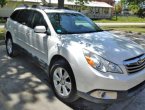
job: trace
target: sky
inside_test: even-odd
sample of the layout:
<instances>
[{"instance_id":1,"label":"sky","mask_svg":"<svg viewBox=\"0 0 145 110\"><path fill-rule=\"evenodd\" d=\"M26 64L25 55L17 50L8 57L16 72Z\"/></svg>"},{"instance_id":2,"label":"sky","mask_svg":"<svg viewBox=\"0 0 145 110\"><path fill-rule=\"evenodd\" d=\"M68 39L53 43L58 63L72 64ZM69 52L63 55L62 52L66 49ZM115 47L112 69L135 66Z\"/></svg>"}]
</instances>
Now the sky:
<instances>
[{"instance_id":1,"label":"sky","mask_svg":"<svg viewBox=\"0 0 145 110\"><path fill-rule=\"evenodd\" d=\"M121 0L114 0L118 2L119 1Z\"/></svg>"}]
</instances>

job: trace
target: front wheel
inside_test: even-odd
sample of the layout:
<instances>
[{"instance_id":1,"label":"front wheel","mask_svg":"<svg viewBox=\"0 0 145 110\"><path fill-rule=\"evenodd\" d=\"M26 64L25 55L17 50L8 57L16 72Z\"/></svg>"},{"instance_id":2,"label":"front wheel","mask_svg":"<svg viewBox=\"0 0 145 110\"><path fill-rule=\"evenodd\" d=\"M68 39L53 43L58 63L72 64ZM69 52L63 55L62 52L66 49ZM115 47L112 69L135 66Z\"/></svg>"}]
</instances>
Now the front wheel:
<instances>
[{"instance_id":1,"label":"front wheel","mask_svg":"<svg viewBox=\"0 0 145 110\"><path fill-rule=\"evenodd\" d=\"M56 61L51 68L50 72L51 84L55 94L59 99L65 102L69 103L73 102L78 99L76 87L75 79L72 71L69 65L66 61L62 60L58 60L60 61Z\"/></svg>"}]
</instances>

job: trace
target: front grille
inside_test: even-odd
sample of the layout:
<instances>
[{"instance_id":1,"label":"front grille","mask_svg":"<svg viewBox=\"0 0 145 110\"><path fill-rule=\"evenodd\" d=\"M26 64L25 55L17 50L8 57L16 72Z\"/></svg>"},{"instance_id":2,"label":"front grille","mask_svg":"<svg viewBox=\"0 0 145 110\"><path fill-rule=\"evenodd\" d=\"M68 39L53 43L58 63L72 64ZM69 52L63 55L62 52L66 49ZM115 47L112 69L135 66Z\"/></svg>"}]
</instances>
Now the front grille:
<instances>
[{"instance_id":1,"label":"front grille","mask_svg":"<svg viewBox=\"0 0 145 110\"><path fill-rule=\"evenodd\" d=\"M129 59L124 61L124 66L125 64L126 69L129 74L138 72L144 69L145 67L145 54L142 54L142 55Z\"/></svg>"}]
</instances>

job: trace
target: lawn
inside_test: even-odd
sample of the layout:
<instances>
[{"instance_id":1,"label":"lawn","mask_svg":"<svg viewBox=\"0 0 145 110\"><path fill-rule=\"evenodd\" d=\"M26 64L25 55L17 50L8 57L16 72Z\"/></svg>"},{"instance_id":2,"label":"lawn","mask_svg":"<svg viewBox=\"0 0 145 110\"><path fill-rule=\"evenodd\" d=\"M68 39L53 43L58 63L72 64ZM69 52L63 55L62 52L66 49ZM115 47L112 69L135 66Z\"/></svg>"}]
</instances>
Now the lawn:
<instances>
[{"instance_id":1,"label":"lawn","mask_svg":"<svg viewBox=\"0 0 145 110\"><path fill-rule=\"evenodd\" d=\"M105 30L116 30L121 31L132 32L145 33L145 25L144 27L134 26L126 26L112 27L107 26L103 26L101 27Z\"/></svg>"},{"instance_id":2,"label":"lawn","mask_svg":"<svg viewBox=\"0 0 145 110\"><path fill-rule=\"evenodd\" d=\"M111 20L107 19L94 20L94 22L103 23L116 23L114 22L119 23L126 23L131 22L129 23L134 22L140 22L140 23L144 22L145 24L145 18L141 18L134 16L127 16L129 17L125 16L127 17L121 16L120 15L116 21L116 19L114 16Z\"/></svg>"},{"instance_id":3,"label":"lawn","mask_svg":"<svg viewBox=\"0 0 145 110\"><path fill-rule=\"evenodd\" d=\"M1 28L0 29L0 40L4 40L4 36L5 30Z\"/></svg>"}]
</instances>

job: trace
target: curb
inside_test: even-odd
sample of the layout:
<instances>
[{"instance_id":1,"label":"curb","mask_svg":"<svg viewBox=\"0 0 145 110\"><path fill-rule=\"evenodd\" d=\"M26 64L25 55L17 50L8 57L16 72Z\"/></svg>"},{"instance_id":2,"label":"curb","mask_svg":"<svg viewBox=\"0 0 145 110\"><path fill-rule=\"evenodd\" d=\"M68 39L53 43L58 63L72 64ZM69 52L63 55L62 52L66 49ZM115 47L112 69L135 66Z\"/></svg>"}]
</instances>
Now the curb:
<instances>
[{"instance_id":1,"label":"curb","mask_svg":"<svg viewBox=\"0 0 145 110\"><path fill-rule=\"evenodd\" d=\"M0 40L0 45L5 45L5 41L4 40Z\"/></svg>"}]
</instances>

